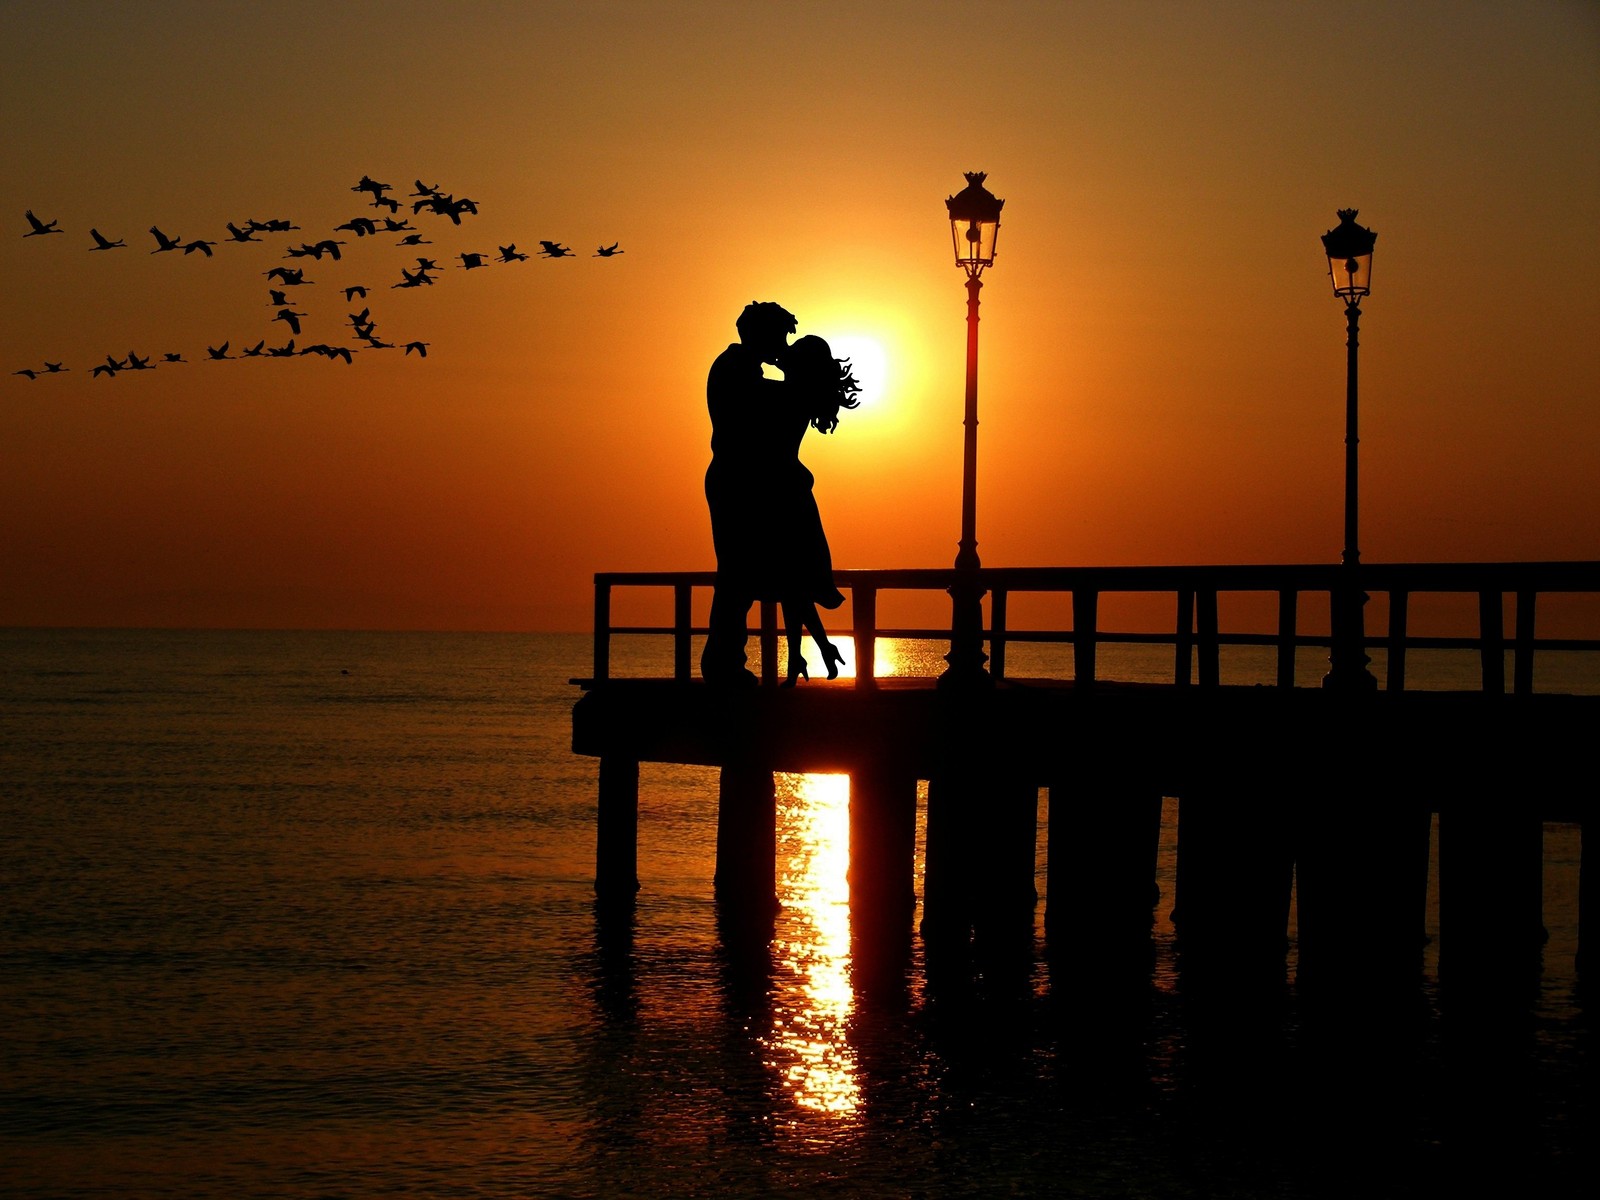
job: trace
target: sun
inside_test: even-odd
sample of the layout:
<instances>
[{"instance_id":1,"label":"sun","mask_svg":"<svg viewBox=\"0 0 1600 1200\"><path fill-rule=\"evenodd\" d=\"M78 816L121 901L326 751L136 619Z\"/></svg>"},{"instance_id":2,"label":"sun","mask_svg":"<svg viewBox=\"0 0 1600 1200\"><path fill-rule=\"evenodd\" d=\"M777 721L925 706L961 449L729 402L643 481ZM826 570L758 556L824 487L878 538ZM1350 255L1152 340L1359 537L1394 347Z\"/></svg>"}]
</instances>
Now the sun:
<instances>
[{"instance_id":1,"label":"sun","mask_svg":"<svg viewBox=\"0 0 1600 1200\"><path fill-rule=\"evenodd\" d=\"M869 335L857 333L841 333L836 335L825 335L835 357L849 360L852 371L861 388L859 397L862 408L872 408L882 401L891 382L889 357L881 341Z\"/></svg>"}]
</instances>

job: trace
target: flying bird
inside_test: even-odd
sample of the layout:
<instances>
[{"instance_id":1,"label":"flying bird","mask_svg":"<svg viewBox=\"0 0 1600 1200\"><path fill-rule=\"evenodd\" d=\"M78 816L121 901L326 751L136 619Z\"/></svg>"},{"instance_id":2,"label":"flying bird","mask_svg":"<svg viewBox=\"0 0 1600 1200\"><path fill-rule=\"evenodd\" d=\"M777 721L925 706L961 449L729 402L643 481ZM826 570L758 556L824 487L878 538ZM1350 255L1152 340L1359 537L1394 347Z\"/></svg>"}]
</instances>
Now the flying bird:
<instances>
[{"instance_id":1,"label":"flying bird","mask_svg":"<svg viewBox=\"0 0 1600 1200\"><path fill-rule=\"evenodd\" d=\"M251 219L247 222L250 229L257 232L279 232L297 230L301 227L291 224L287 219L270 219L264 222Z\"/></svg>"},{"instance_id":2,"label":"flying bird","mask_svg":"<svg viewBox=\"0 0 1600 1200\"><path fill-rule=\"evenodd\" d=\"M149 230L156 239L159 247L152 254L170 251L182 248L181 238L169 237L153 225Z\"/></svg>"},{"instance_id":3,"label":"flying bird","mask_svg":"<svg viewBox=\"0 0 1600 1200\"><path fill-rule=\"evenodd\" d=\"M262 356L264 345L264 339L251 348L242 348L242 356L251 357Z\"/></svg>"},{"instance_id":4,"label":"flying bird","mask_svg":"<svg viewBox=\"0 0 1600 1200\"><path fill-rule=\"evenodd\" d=\"M12 374L24 376L31 380L36 379L39 373L32 369L21 369L13 372Z\"/></svg>"},{"instance_id":5,"label":"flying bird","mask_svg":"<svg viewBox=\"0 0 1600 1200\"><path fill-rule=\"evenodd\" d=\"M427 348L431 343L419 341L412 341L405 344L405 354L409 355L414 350L422 357L427 357Z\"/></svg>"},{"instance_id":6,"label":"flying bird","mask_svg":"<svg viewBox=\"0 0 1600 1200\"><path fill-rule=\"evenodd\" d=\"M381 207L386 209L392 213L398 213L400 206L400 202L395 199L378 195L372 202L372 207L377 208Z\"/></svg>"},{"instance_id":7,"label":"flying bird","mask_svg":"<svg viewBox=\"0 0 1600 1200\"><path fill-rule=\"evenodd\" d=\"M540 244L543 248L539 255L544 257L557 258L571 255L572 251L560 243L541 239Z\"/></svg>"},{"instance_id":8,"label":"flying bird","mask_svg":"<svg viewBox=\"0 0 1600 1200\"><path fill-rule=\"evenodd\" d=\"M128 355L128 361L126 365L126 369L133 370L143 370L154 369L151 365L148 357L140 359L131 350Z\"/></svg>"},{"instance_id":9,"label":"flying bird","mask_svg":"<svg viewBox=\"0 0 1600 1200\"><path fill-rule=\"evenodd\" d=\"M368 290L366 286L362 285L353 285L344 289L344 293L347 303L357 296L365 298Z\"/></svg>"},{"instance_id":10,"label":"flying bird","mask_svg":"<svg viewBox=\"0 0 1600 1200\"><path fill-rule=\"evenodd\" d=\"M619 243L614 242L609 246L600 246L594 256L603 257L610 257L623 252L619 247Z\"/></svg>"},{"instance_id":11,"label":"flying bird","mask_svg":"<svg viewBox=\"0 0 1600 1200\"><path fill-rule=\"evenodd\" d=\"M370 218L357 217L335 227L335 231L342 230L354 232L359 237L375 234L377 232L376 221Z\"/></svg>"},{"instance_id":12,"label":"flying bird","mask_svg":"<svg viewBox=\"0 0 1600 1200\"><path fill-rule=\"evenodd\" d=\"M207 347L208 355L211 360L219 360L228 359L232 357L228 352L229 344L228 340L223 342L220 347Z\"/></svg>"},{"instance_id":13,"label":"flying bird","mask_svg":"<svg viewBox=\"0 0 1600 1200\"><path fill-rule=\"evenodd\" d=\"M413 197L424 196L431 197L439 194L439 190L437 186L431 187L425 184L419 179L414 181L415 191L409 195Z\"/></svg>"},{"instance_id":14,"label":"flying bird","mask_svg":"<svg viewBox=\"0 0 1600 1200\"><path fill-rule=\"evenodd\" d=\"M298 319L308 314L295 312L287 308L278 311L273 319L287 322L295 335L300 335L301 329Z\"/></svg>"},{"instance_id":15,"label":"flying bird","mask_svg":"<svg viewBox=\"0 0 1600 1200\"><path fill-rule=\"evenodd\" d=\"M398 220L391 218L384 218L384 232L402 232L416 228L410 224L409 220L404 219Z\"/></svg>"},{"instance_id":16,"label":"flying bird","mask_svg":"<svg viewBox=\"0 0 1600 1200\"><path fill-rule=\"evenodd\" d=\"M269 289L269 306L280 307L284 307L291 303L287 300L285 291L274 289Z\"/></svg>"},{"instance_id":17,"label":"flying bird","mask_svg":"<svg viewBox=\"0 0 1600 1200\"><path fill-rule=\"evenodd\" d=\"M414 274L401 267L402 282L392 285L391 288L410 288L425 285L432 285L434 281L424 270L419 268Z\"/></svg>"},{"instance_id":18,"label":"flying bird","mask_svg":"<svg viewBox=\"0 0 1600 1200\"><path fill-rule=\"evenodd\" d=\"M232 222L228 222L226 226L233 241L241 242L258 242L262 240L254 236L257 231L252 223L247 223L247 228L241 229Z\"/></svg>"},{"instance_id":19,"label":"flying bird","mask_svg":"<svg viewBox=\"0 0 1600 1200\"><path fill-rule=\"evenodd\" d=\"M335 347L324 344L316 344L302 349L298 352L302 355L315 353L331 359L342 357L347 365L353 362L352 356L354 352L345 347Z\"/></svg>"},{"instance_id":20,"label":"flying bird","mask_svg":"<svg viewBox=\"0 0 1600 1200\"><path fill-rule=\"evenodd\" d=\"M463 252L458 255L462 261L464 269L474 269L487 265L484 261L484 254L480 252Z\"/></svg>"},{"instance_id":21,"label":"flying bird","mask_svg":"<svg viewBox=\"0 0 1600 1200\"><path fill-rule=\"evenodd\" d=\"M46 222L40 221L31 210L27 210L25 216L32 228L29 233L23 235L24 237L37 236L52 233L60 233L65 232L58 228L59 219Z\"/></svg>"},{"instance_id":22,"label":"flying bird","mask_svg":"<svg viewBox=\"0 0 1600 1200\"><path fill-rule=\"evenodd\" d=\"M424 244L432 244L431 240L423 238L420 233L410 233L396 244L400 246L412 246Z\"/></svg>"},{"instance_id":23,"label":"flying bird","mask_svg":"<svg viewBox=\"0 0 1600 1200\"><path fill-rule=\"evenodd\" d=\"M104 375L109 378L112 377L122 368L118 365L113 365L109 363L95 366L92 370L91 375L92 378Z\"/></svg>"},{"instance_id":24,"label":"flying bird","mask_svg":"<svg viewBox=\"0 0 1600 1200\"><path fill-rule=\"evenodd\" d=\"M414 214L426 208L433 212L449 217L455 225L460 225L462 213L469 212L476 215L478 210L475 201L464 199L458 200L454 197L435 193L427 199L417 201L413 206Z\"/></svg>"},{"instance_id":25,"label":"flying bird","mask_svg":"<svg viewBox=\"0 0 1600 1200\"><path fill-rule=\"evenodd\" d=\"M46 373L59 373L71 369L66 368L60 363L52 363L47 361L44 365Z\"/></svg>"},{"instance_id":26,"label":"flying bird","mask_svg":"<svg viewBox=\"0 0 1600 1200\"><path fill-rule=\"evenodd\" d=\"M113 241L106 238L96 228L91 228L90 233L96 245L90 248L91 252L99 250L107 250L120 247L125 247L125 241L120 239Z\"/></svg>"},{"instance_id":27,"label":"flying bird","mask_svg":"<svg viewBox=\"0 0 1600 1200\"><path fill-rule=\"evenodd\" d=\"M377 198L382 198L383 192L392 190L392 185L377 182L369 176L364 174L358 184L350 189L355 192L367 192Z\"/></svg>"},{"instance_id":28,"label":"flying bird","mask_svg":"<svg viewBox=\"0 0 1600 1200\"><path fill-rule=\"evenodd\" d=\"M276 267L264 273L266 277L278 279L285 286L291 286L308 285L311 281L304 280L304 272L301 268L293 270L283 267Z\"/></svg>"},{"instance_id":29,"label":"flying bird","mask_svg":"<svg viewBox=\"0 0 1600 1200\"><path fill-rule=\"evenodd\" d=\"M269 347L266 352L268 356L275 357L291 357L295 355L295 346L293 338L287 344L281 347Z\"/></svg>"},{"instance_id":30,"label":"flying bird","mask_svg":"<svg viewBox=\"0 0 1600 1200\"><path fill-rule=\"evenodd\" d=\"M514 243L499 247L500 255L497 261L504 263L509 263L515 261L525 261L530 257L525 253L517 251Z\"/></svg>"},{"instance_id":31,"label":"flying bird","mask_svg":"<svg viewBox=\"0 0 1600 1200\"><path fill-rule=\"evenodd\" d=\"M218 243L200 239L188 243L183 246L184 255L187 255L197 250L202 251L208 258L213 256L212 247Z\"/></svg>"},{"instance_id":32,"label":"flying bird","mask_svg":"<svg viewBox=\"0 0 1600 1200\"><path fill-rule=\"evenodd\" d=\"M163 361L170 363L185 363L186 361L181 355L181 353L166 352L163 356Z\"/></svg>"}]
</instances>

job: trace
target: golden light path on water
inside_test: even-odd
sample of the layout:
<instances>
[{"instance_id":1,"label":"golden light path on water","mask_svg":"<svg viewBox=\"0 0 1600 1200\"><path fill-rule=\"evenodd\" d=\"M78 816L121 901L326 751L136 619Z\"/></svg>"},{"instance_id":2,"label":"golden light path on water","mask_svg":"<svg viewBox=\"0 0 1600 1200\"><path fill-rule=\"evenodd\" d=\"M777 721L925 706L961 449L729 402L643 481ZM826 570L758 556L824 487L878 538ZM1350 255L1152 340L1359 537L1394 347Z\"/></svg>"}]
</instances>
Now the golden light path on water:
<instances>
[{"instance_id":1,"label":"golden light path on water","mask_svg":"<svg viewBox=\"0 0 1600 1200\"><path fill-rule=\"evenodd\" d=\"M848 1037L848 1024L855 1002L850 976L850 927L848 882L849 776L807 774L778 776L779 892L785 911L773 949L778 970L789 973L796 986L778 990L772 1034L766 1043L769 1065L780 1072L785 1085L800 1107L838 1117L853 1115L861 1103L855 1053Z\"/></svg>"},{"instance_id":2,"label":"golden light path on water","mask_svg":"<svg viewBox=\"0 0 1600 1200\"><path fill-rule=\"evenodd\" d=\"M798 1107L835 1120L850 1120L862 1103L856 1055L848 1035L855 999L851 976L851 935L849 901L849 776L841 774L778 774L777 782L778 890L784 910L773 947L776 965L793 983L777 990L772 1033L764 1040L769 1066L778 1073ZM884 640L875 645L875 675L937 672L943 665L939 647L931 649ZM847 657L840 677L854 677L854 647L847 635L835 639Z\"/></svg>"}]
</instances>

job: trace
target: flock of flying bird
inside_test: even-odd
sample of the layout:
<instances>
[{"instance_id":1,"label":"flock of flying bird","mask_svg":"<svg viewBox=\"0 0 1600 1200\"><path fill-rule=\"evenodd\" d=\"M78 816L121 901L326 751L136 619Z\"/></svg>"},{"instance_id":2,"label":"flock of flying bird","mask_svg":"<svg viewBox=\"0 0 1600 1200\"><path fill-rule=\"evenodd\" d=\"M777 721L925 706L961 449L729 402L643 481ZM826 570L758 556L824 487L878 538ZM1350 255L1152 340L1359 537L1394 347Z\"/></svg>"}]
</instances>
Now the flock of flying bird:
<instances>
[{"instance_id":1,"label":"flock of flying bird","mask_svg":"<svg viewBox=\"0 0 1600 1200\"><path fill-rule=\"evenodd\" d=\"M359 351L402 348L404 354L427 357L428 341L391 342L379 338L369 305L347 315L350 337L358 346L317 343L296 348L307 312L296 311L289 291L316 282L305 277L308 267L278 266L263 272L268 281L268 306L276 309L272 321L286 324L290 337L282 346L267 346L265 337L233 354L231 339L207 348L205 362L257 357L285 358L314 354L351 364ZM463 216L477 216L478 204L417 180L405 200L387 195L394 188L364 175L351 191L370 197L370 206L386 215L358 216L333 228L333 233L348 232L358 241L398 235L397 246L413 247L433 244L409 219L427 213L461 226ZM187 363L181 352L140 356L130 350L123 358L111 353L91 370L91 377L113 377L121 372L150 370L159 365ZM299 231L300 227L282 219L260 221L252 218L241 224L226 222L229 243L260 243L262 234L280 234ZM154 225L149 230L157 245L148 253L199 253L209 259L221 241L170 236ZM469 270L527 261L531 256L512 243L498 247L498 254L470 251L457 253L461 269ZM317 241L285 246L285 258L342 261L347 240L330 236ZM400 267L401 281L388 285L395 290L431 286L442 267L432 258L417 255L415 268ZM58 220L42 221L29 209L25 215L30 227L24 238L64 233ZM70 371L62 362L45 362L42 368L23 368L12 373L31 380ZM127 248L125 239L107 237L92 227L90 253ZM540 240L537 258L572 258L575 251L556 241ZM368 286L357 284L341 288L348 308L368 295ZM591 257L610 258L623 252L617 242L599 246Z\"/></svg>"}]
</instances>

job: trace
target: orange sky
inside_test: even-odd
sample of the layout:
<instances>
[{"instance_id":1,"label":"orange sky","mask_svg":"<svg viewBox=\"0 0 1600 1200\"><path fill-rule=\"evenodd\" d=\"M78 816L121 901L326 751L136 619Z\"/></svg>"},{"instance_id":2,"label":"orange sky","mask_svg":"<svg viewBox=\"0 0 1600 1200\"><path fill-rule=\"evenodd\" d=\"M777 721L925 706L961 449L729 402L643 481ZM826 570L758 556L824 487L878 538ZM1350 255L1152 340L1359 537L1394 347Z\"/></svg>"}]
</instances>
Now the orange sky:
<instances>
[{"instance_id":1,"label":"orange sky","mask_svg":"<svg viewBox=\"0 0 1600 1200\"><path fill-rule=\"evenodd\" d=\"M949 566L958 534L965 292L950 256L943 201L976 168L1006 202L998 259L983 288L979 540L984 565L1334 561L1341 541L1344 330L1317 239L1349 205L1380 235L1362 325L1362 560L1600 558L1600 8L1586 2L1359 4L911 4L275 4L63 4L2 7L0 270L6 294L0 350L0 624L584 630L595 570L710 568L703 376L747 300L779 300L812 332L881 346L885 378L833 436L804 444L839 567ZM346 233L345 259L312 266L294 297L309 342L351 344L345 315L367 304L383 338L428 341L429 355L205 361L207 345L282 344L264 279L284 250L371 210L351 188L364 173L409 192L417 178L480 203L459 229L428 213L412 220L434 244L412 251ZM148 228L217 241L248 218L290 217L301 233L199 255L155 254ZM456 253L565 242L575 257L462 270ZM92 380L95 363L129 351L189 361ZM418 252L446 265L433 288L390 289ZM27 208L67 233L25 239ZM90 254L90 226L129 246ZM354 282L373 290L349 308L339 289ZM29 381L48 359L70 370Z\"/></svg>"}]
</instances>

